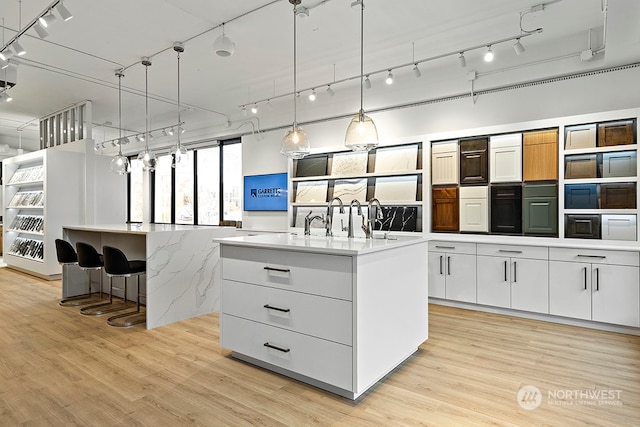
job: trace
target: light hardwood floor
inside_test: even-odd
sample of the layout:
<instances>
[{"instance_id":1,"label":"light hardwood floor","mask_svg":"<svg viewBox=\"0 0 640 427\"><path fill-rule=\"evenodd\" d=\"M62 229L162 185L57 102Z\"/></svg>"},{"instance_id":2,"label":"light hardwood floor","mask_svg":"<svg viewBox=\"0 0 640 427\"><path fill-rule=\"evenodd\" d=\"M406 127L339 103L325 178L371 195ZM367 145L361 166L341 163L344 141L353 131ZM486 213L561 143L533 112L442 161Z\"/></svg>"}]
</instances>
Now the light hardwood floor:
<instances>
[{"instance_id":1,"label":"light hardwood floor","mask_svg":"<svg viewBox=\"0 0 640 427\"><path fill-rule=\"evenodd\" d=\"M142 325L123 330L107 326L105 317L82 317L76 308L58 306L60 282L48 282L0 267L0 426L67 426L294 425L385 426L408 425L461 426L498 425L591 425L614 426L640 425L640 337L605 332L431 305L430 310L430 338L415 354L359 400L354 402L235 360L218 345L218 315L208 315L148 331ZM524 384L539 387L543 398L539 407L529 411L518 406L517 393ZM558 393L595 391L621 390L604 403L590 397L557 399Z\"/></svg>"}]
</instances>

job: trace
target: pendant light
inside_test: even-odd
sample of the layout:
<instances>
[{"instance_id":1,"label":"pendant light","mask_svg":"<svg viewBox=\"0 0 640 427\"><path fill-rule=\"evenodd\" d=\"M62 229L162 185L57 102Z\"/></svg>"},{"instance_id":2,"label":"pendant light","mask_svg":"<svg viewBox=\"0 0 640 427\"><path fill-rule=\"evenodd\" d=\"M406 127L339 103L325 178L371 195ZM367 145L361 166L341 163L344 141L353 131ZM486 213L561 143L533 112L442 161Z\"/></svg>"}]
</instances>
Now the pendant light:
<instances>
[{"instance_id":1,"label":"pendant light","mask_svg":"<svg viewBox=\"0 0 640 427\"><path fill-rule=\"evenodd\" d=\"M119 125L119 136L118 143L119 151L117 155L113 158L110 164L110 168L111 172L116 173L122 175L130 172L130 163L128 158L122 154L122 119L121 96L121 80L124 75L123 70L119 68L115 74L118 78L118 103Z\"/></svg>"},{"instance_id":2,"label":"pendant light","mask_svg":"<svg viewBox=\"0 0 640 427\"><path fill-rule=\"evenodd\" d=\"M293 66L294 70L293 76L294 84L293 98L294 106L294 119L292 129L287 131L282 142L280 153L292 159L300 159L310 153L310 146L309 141L305 132L302 128L298 127L297 118L297 43L296 39L297 33L297 7L301 2L301 0L288 0L294 6L293 11L294 24L293 51L294 62Z\"/></svg>"},{"instance_id":3,"label":"pendant light","mask_svg":"<svg viewBox=\"0 0 640 427\"><path fill-rule=\"evenodd\" d=\"M149 132L149 124L148 99L148 67L152 65L150 60L146 57L142 57L141 63L145 66L145 104L146 126L146 130L144 138L145 146L143 151L138 154L137 159L142 162L144 171L154 171L156 164L157 160L155 154L149 151L148 144L149 139L150 141Z\"/></svg>"},{"instance_id":4,"label":"pendant light","mask_svg":"<svg viewBox=\"0 0 640 427\"><path fill-rule=\"evenodd\" d=\"M181 144L180 135L184 132L184 128L182 128L181 114L180 99L180 54L185 51L182 43L176 42L173 48L177 55L177 97L178 119L178 128L176 132L177 138L176 145L171 149L170 153L172 156L172 167L176 168L176 164L182 160L187 154L187 149Z\"/></svg>"},{"instance_id":5,"label":"pendant light","mask_svg":"<svg viewBox=\"0 0 640 427\"><path fill-rule=\"evenodd\" d=\"M345 146L355 151L368 151L378 146L378 134L375 124L371 118L364 113L363 104L363 81L364 77L363 64L363 36L364 14L364 0L359 0L361 7L361 22L360 45L360 110L352 119L347 129L345 137Z\"/></svg>"}]
</instances>

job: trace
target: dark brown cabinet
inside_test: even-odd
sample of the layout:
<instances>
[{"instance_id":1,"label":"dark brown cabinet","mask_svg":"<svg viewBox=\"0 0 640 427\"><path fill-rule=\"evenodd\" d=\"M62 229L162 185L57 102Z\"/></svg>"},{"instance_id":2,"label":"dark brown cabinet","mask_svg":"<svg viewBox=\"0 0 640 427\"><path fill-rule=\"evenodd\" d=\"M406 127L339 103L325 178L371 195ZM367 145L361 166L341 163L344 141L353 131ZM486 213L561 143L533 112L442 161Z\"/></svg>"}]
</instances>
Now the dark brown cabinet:
<instances>
[{"instance_id":1,"label":"dark brown cabinet","mask_svg":"<svg viewBox=\"0 0 640 427\"><path fill-rule=\"evenodd\" d=\"M488 182L488 139L484 138L478 138L480 139L464 140L460 141L460 184L484 184Z\"/></svg>"},{"instance_id":2,"label":"dark brown cabinet","mask_svg":"<svg viewBox=\"0 0 640 427\"><path fill-rule=\"evenodd\" d=\"M445 187L441 188L432 188L432 231L458 232L459 228L459 200L457 187Z\"/></svg>"},{"instance_id":3,"label":"dark brown cabinet","mask_svg":"<svg viewBox=\"0 0 640 427\"><path fill-rule=\"evenodd\" d=\"M491 186L491 225L490 229L492 233L509 234L522 234L522 187L519 185L506 185L504 186Z\"/></svg>"},{"instance_id":4,"label":"dark brown cabinet","mask_svg":"<svg viewBox=\"0 0 640 427\"><path fill-rule=\"evenodd\" d=\"M565 220L565 237L570 238L600 239L601 233L601 228L600 224L601 220L600 215L590 215L577 214L573 215L566 215Z\"/></svg>"},{"instance_id":5,"label":"dark brown cabinet","mask_svg":"<svg viewBox=\"0 0 640 427\"><path fill-rule=\"evenodd\" d=\"M600 184L600 209L636 209L636 183L610 183L604 184Z\"/></svg>"},{"instance_id":6,"label":"dark brown cabinet","mask_svg":"<svg viewBox=\"0 0 640 427\"><path fill-rule=\"evenodd\" d=\"M633 120L628 120L626 121L604 123L600 123L598 126L598 146L612 146L634 144L635 142L635 128Z\"/></svg>"}]
</instances>

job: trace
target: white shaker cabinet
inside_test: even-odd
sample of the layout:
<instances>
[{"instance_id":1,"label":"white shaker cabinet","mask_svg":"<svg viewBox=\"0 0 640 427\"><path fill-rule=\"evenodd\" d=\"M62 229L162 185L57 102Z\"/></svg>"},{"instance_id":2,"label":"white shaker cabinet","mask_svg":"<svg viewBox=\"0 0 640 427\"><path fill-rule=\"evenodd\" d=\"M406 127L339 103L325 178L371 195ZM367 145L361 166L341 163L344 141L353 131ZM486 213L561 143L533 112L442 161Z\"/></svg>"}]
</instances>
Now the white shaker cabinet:
<instances>
[{"instance_id":1,"label":"white shaker cabinet","mask_svg":"<svg viewBox=\"0 0 640 427\"><path fill-rule=\"evenodd\" d=\"M506 135L494 136L490 137L490 183L509 182L522 182L522 133L515 133Z\"/></svg>"},{"instance_id":2,"label":"white shaker cabinet","mask_svg":"<svg viewBox=\"0 0 640 427\"><path fill-rule=\"evenodd\" d=\"M434 144L433 145L431 150L432 156L431 164L432 174L432 185L459 184L459 155L458 140Z\"/></svg>"},{"instance_id":3,"label":"white shaker cabinet","mask_svg":"<svg viewBox=\"0 0 640 427\"><path fill-rule=\"evenodd\" d=\"M476 243L456 243L431 241L429 245L429 264L428 268L429 286L429 297L476 303Z\"/></svg>"},{"instance_id":4,"label":"white shaker cabinet","mask_svg":"<svg viewBox=\"0 0 640 427\"><path fill-rule=\"evenodd\" d=\"M461 187L459 191L460 207L460 223L459 225L460 231L479 232L485 233L488 232L488 218L489 214L488 203L488 186L480 186L478 187Z\"/></svg>"}]
</instances>

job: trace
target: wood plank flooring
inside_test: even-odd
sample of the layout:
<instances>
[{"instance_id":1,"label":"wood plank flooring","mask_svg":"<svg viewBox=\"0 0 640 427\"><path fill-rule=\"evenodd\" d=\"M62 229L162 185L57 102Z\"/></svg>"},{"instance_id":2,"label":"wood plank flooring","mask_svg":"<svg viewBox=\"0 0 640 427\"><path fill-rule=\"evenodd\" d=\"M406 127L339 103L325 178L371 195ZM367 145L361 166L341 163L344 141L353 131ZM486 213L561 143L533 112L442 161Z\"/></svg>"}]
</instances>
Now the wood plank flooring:
<instances>
[{"instance_id":1,"label":"wood plank flooring","mask_svg":"<svg viewBox=\"0 0 640 427\"><path fill-rule=\"evenodd\" d=\"M442 426L520 425L580 426L585 425L618 426L640 425L640 337L593 330L439 306L430 305L430 338L415 354L359 400L354 402L230 358L228 351L218 346L218 315L207 315L148 331L141 325L123 330L107 326L105 317L82 317L76 308L58 306L60 281L48 282L5 268L0 269L0 426L181 426L304 425L369 426L425 425ZM516 393L524 385L535 385L541 392L541 406L528 411L519 406ZM574 398L567 393L596 391L620 390L615 399Z\"/></svg>"}]
</instances>

